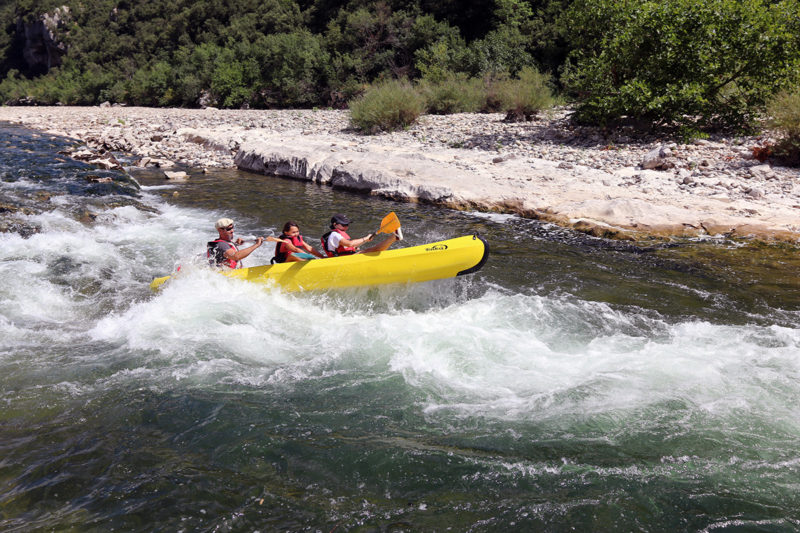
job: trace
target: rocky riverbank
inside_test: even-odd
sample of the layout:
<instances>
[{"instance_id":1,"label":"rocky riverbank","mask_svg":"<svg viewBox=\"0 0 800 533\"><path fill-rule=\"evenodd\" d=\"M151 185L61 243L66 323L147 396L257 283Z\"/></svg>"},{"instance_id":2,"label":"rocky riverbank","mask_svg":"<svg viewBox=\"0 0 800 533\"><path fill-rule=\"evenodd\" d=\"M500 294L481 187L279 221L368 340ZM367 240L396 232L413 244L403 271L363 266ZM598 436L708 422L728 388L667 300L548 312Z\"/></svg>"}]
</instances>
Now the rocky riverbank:
<instances>
[{"instance_id":1,"label":"rocky riverbank","mask_svg":"<svg viewBox=\"0 0 800 533\"><path fill-rule=\"evenodd\" d=\"M764 143L760 137L718 137L682 145L621 130L606 132L598 129L574 127L568 120L568 111L561 109L528 123L505 123L501 114L466 114L422 117L419 124L401 132L366 137L350 130L346 111L296 110L204 110L113 107L0 107L0 119L81 140L87 148L74 155L102 166L115 166L109 151L131 152L140 166L157 166L170 173L185 168L232 167L307 180L405 201L424 201L456 208L508 212L549 221L598 235L621 238L678 235L722 235L800 241L800 171L755 160L753 151Z\"/></svg>"}]
</instances>

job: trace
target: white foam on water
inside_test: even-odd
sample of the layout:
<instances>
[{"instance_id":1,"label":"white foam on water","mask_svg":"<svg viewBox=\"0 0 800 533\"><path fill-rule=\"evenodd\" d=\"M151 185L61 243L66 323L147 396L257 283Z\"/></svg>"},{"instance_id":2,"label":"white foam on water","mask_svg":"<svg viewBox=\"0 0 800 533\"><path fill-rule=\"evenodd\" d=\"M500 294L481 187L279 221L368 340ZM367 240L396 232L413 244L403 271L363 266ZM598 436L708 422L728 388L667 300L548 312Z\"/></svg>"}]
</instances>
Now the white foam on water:
<instances>
[{"instance_id":1,"label":"white foam on water","mask_svg":"<svg viewBox=\"0 0 800 533\"><path fill-rule=\"evenodd\" d=\"M18 326L16 322L4 316L0 316L0 353L10 354L12 350L17 349L29 340L30 333L29 329Z\"/></svg>"},{"instance_id":2,"label":"white foam on water","mask_svg":"<svg viewBox=\"0 0 800 533\"><path fill-rule=\"evenodd\" d=\"M140 186L141 190L146 192L153 191L172 189L177 189L179 185L175 184L167 184L163 185L152 185Z\"/></svg>"},{"instance_id":3,"label":"white foam on water","mask_svg":"<svg viewBox=\"0 0 800 533\"><path fill-rule=\"evenodd\" d=\"M31 327L40 328L48 324L57 324L70 319L76 310L73 289L68 286L56 284L47 278L47 257L51 256L46 249L58 247L43 235L37 234L26 240L14 233L0 234L0 276L4 280L0 287L0 300L4 303L0 308L0 316L3 320L3 335L0 345L10 341L9 335L14 331L25 331Z\"/></svg>"},{"instance_id":4,"label":"white foam on water","mask_svg":"<svg viewBox=\"0 0 800 533\"><path fill-rule=\"evenodd\" d=\"M294 296L266 287L221 276L207 269L189 267L150 299L134 304L123 313L111 315L101 320L89 332L90 338L123 346L128 350L152 353L169 367L171 379L261 385L275 378L274 374L279 371L289 380L304 379L332 357L336 357L340 350L329 348L324 331L329 318L322 309Z\"/></svg>"},{"instance_id":5,"label":"white foam on water","mask_svg":"<svg viewBox=\"0 0 800 533\"><path fill-rule=\"evenodd\" d=\"M546 314L559 315L573 324L587 320L575 311L576 303L547 298L491 295L441 310L405 316L399 332L395 326L389 341L395 348L390 367L403 375L408 383L427 392L425 411L430 414L448 412L463 416L484 416L512 420L542 419L578 413L582 415L615 411L629 411L676 399L712 413L730 413L740 409L751 409L789 418L792 412L785 402L792 394L800 393L799 331L753 326L736 327L697 322L675 324L657 323L631 331L631 317L602 305L584 302L577 305L600 315L608 327L587 340L586 336L559 337L558 324L547 320Z\"/></svg>"},{"instance_id":6,"label":"white foam on water","mask_svg":"<svg viewBox=\"0 0 800 533\"><path fill-rule=\"evenodd\" d=\"M192 210L165 207L161 213L151 213L128 206L100 212L94 224L85 225L60 209L19 217L42 230L26 239L17 233L0 233L0 273L4 281L0 288L0 297L4 304L0 310L0 328L4 334L0 344L12 343L21 336L46 344L60 338L65 342L83 334L98 314L106 308L128 307L132 292L143 291L144 283L153 277L148 271L157 272L171 269L177 251L191 257L190 251L204 250L205 242L200 233L184 229L193 225L187 219L203 217ZM63 197L53 197L56 204Z\"/></svg>"},{"instance_id":7,"label":"white foam on water","mask_svg":"<svg viewBox=\"0 0 800 533\"><path fill-rule=\"evenodd\" d=\"M787 421L798 414L789 407L800 391L800 330L775 326L730 326L701 322L670 323L646 310L615 307L565 296L538 296L488 288L479 297L467 298L458 289L474 280L451 280L407 287L296 295L220 276L201 266L206 242L213 234L210 222L226 213L174 207L144 195L157 208L152 212L128 206L98 212L93 224L85 225L59 210L28 217L43 231L26 239L16 234L0 234L0 272L6 281L0 289L5 304L0 312L1 346L11 346L26 336L43 345L94 341L110 348L96 355L99 361L118 356L130 361L125 368L97 380L131 380L146 385L167 386L171 383L240 384L257 387L282 386L344 372L356 379L363 369L402 378L429 417L485 417L501 420L551 419L567 415L631 411L674 399L712 415L748 411ZM156 295L147 288L151 278L171 273L181 263L183 273ZM273 248L262 247L246 261L251 265L268 263ZM236 221L238 234L264 233L246 219ZM424 238L448 238L433 227Z\"/></svg>"},{"instance_id":8,"label":"white foam on water","mask_svg":"<svg viewBox=\"0 0 800 533\"><path fill-rule=\"evenodd\" d=\"M492 213L487 212L469 211L468 214L475 217L480 218L494 222L501 223L505 223L511 220L516 219L520 219L519 215L514 214Z\"/></svg>"},{"instance_id":9,"label":"white foam on water","mask_svg":"<svg viewBox=\"0 0 800 533\"><path fill-rule=\"evenodd\" d=\"M738 411L751 411L788 421L797 414L786 401L800 392L800 330L775 326L726 326L697 321L673 324L636 310L617 310L607 305L564 297L544 297L491 291L472 300L448 299L410 309L403 306L402 296L393 295L384 300L368 293L293 295L221 276L204 269L191 269L158 294L100 320L90 332L90 338L153 354L170 368L169 379L206 383L235 383L266 387L316 379L339 371L357 376L362 369L400 375L421 400L420 408L431 417L481 417L517 421L633 411L675 399L711 416L727 416Z\"/></svg>"}]
</instances>

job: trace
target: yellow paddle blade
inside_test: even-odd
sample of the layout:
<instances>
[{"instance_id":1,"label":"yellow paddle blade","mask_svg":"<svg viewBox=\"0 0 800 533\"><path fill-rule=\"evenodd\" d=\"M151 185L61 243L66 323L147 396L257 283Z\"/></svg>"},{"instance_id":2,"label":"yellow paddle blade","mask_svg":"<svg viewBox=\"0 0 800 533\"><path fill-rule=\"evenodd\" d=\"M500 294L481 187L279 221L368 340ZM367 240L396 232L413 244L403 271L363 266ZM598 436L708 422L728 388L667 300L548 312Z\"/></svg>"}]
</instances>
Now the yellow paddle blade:
<instances>
[{"instance_id":1,"label":"yellow paddle blade","mask_svg":"<svg viewBox=\"0 0 800 533\"><path fill-rule=\"evenodd\" d=\"M155 291L160 289L163 284L171 278L171 276L164 276L166 277L157 278L152 281L150 285L151 290Z\"/></svg>"},{"instance_id":2,"label":"yellow paddle blade","mask_svg":"<svg viewBox=\"0 0 800 533\"><path fill-rule=\"evenodd\" d=\"M401 227L400 221L395 213L391 212L386 216L382 220L381 225L377 233L391 233L395 231Z\"/></svg>"}]
</instances>

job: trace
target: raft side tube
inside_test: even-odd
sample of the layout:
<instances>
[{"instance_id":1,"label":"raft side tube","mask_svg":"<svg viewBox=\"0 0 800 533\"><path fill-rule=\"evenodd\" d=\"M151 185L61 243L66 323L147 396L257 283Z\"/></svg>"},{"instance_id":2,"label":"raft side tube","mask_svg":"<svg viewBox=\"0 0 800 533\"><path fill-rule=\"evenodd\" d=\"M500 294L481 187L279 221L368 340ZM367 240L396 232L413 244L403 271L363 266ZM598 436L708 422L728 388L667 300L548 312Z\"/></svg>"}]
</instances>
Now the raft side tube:
<instances>
[{"instance_id":1,"label":"raft side tube","mask_svg":"<svg viewBox=\"0 0 800 533\"><path fill-rule=\"evenodd\" d=\"M462 271L458 272L457 275L458 276L466 275L474 273L478 271L483 267L486 262L488 258L490 249L487 241L476 232L473 236L473 239L478 239L483 243L484 247L484 251L482 256L479 262L474 266Z\"/></svg>"}]
</instances>

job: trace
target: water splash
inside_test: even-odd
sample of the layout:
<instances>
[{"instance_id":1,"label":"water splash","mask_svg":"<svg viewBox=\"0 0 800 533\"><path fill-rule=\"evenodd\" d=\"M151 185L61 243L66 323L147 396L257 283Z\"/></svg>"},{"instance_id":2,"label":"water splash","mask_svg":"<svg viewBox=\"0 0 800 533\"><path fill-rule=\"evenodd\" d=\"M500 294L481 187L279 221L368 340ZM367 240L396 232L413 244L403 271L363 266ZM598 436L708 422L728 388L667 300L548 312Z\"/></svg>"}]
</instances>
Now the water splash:
<instances>
[{"instance_id":1,"label":"water splash","mask_svg":"<svg viewBox=\"0 0 800 533\"><path fill-rule=\"evenodd\" d=\"M378 219L390 207L380 201L242 175L192 178L178 197L154 178L131 198L112 191L100 196L66 188L64 183L84 184L87 168L44 158L20 170L7 163L0 187L19 209L3 214L0 241L0 382L3 528L195 529L341 529L394 527L425 530L560 529L565 524L584 530L639 529L697 530L736 527L796 528L800 374L800 328L792 292L775 306L767 288L753 298L693 263L689 269L674 259L576 244L528 220L457 213L418 206L396 206L412 245L479 230L491 239L497 252L480 275L416 285L292 295L220 276L200 265L211 221L234 212L238 233L264 234L285 217L299 218L310 235L321 213L362 209L366 220ZM180 264L183 274L155 295L147 287L151 279L171 272ZM267 263L273 251L264 247L247 260L252 264Z\"/></svg>"}]
</instances>

